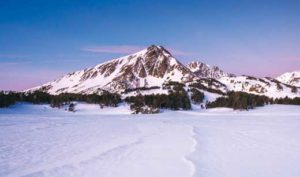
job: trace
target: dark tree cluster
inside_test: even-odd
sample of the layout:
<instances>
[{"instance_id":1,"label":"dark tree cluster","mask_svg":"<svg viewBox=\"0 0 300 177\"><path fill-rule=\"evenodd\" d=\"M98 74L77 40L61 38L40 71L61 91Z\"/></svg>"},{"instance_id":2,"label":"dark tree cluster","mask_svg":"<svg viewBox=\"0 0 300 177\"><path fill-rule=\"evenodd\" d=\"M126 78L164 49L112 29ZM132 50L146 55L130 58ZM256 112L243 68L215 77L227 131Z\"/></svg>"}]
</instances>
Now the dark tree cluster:
<instances>
[{"instance_id":1,"label":"dark tree cluster","mask_svg":"<svg viewBox=\"0 0 300 177\"><path fill-rule=\"evenodd\" d=\"M120 95L117 94L113 94L108 92L104 92L102 95L92 94L81 94L63 93L58 95L52 96L51 103L50 103L52 107L60 107L65 104L68 104L73 101L80 101L88 103L98 104L108 106L116 107L119 102L120 104L121 100Z\"/></svg>"},{"instance_id":2,"label":"dark tree cluster","mask_svg":"<svg viewBox=\"0 0 300 177\"><path fill-rule=\"evenodd\" d=\"M189 91L191 91L191 101L195 104L199 104L203 102L204 98L204 93L198 90L198 89L193 88Z\"/></svg>"},{"instance_id":3,"label":"dark tree cluster","mask_svg":"<svg viewBox=\"0 0 300 177\"><path fill-rule=\"evenodd\" d=\"M45 104L43 103L47 104L51 103L51 99L52 100L54 96L51 95L45 92L37 91L30 93L18 93L19 97L19 101L18 99L17 101L33 103L34 104Z\"/></svg>"},{"instance_id":4,"label":"dark tree cluster","mask_svg":"<svg viewBox=\"0 0 300 177\"><path fill-rule=\"evenodd\" d=\"M252 94L250 94L243 92L229 92L226 97L221 97L217 98L214 102L210 102L207 104L207 108L223 107L227 107L235 109L244 110L253 109L256 107L263 106L266 104L273 103L273 100L265 96L261 96Z\"/></svg>"},{"instance_id":5,"label":"dark tree cluster","mask_svg":"<svg viewBox=\"0 0 300 177\"><path fill-rule=\"evenodd\" d=\"M142 95L140 94L136 96L127 97L124 101L128 103L131 105L131 109L137 113L143 113L143 111L145 107L149 108L153 110L162 109L160 108L175 110L184 109L182 110L187 110L191 109L191 104L187 93L185 92L176 92L172 91L168 94L160 94Z\"/></svg>"},{"instance_id":6,"label":"dark tree cluster","mask_svg":"<svg viewBox=\"0 0 300 177\"><path fill-rule=\"evenodd\" d=\"M294 86L291 87L291 92L293 93L297 93L298 92L298 88Z\"/></svg>"},{"instance_id":7,"label":"dark tree cluster","mask_svg":"<svg viewBox=\"0 0 300 177\"><path fill-rule=\"evenodd\" d=\"M31 93L27 93L9 92L0 92L0 107L8 107L16 103L17 102L29 102L34 104L49 103L50 103L51 99L52 96L46 93L37 91L38 92Z\"/></svg>"},{"instance_id":8,"label":"dark tree cluster","mask_svg":"<svg viewBox=\"0 0 300 177\"><path fill-rule=\"evenodd\" d=\"M270 83L261 78L258 78L259 81L265 83L266 85L270 85Z\"/></svg>"},{"instance_id":9,"label":"dark tree cluster","mask_svg":"<svg viewBox=\"0 0 300 177\"><path fill-rule=\"evenodd\" d=\"M252 76L244 75L242 76L244 76L249 80L257 80L257 78Z\"/></svg>"},{"instance_id":10,"label":"dark tree cluster","mask_svg":"<svg viewBox=\"0 0 300 177\"><path fill-rule=\"evenodd\" d=\"M60 107L65 104L69 104L73 101L81 101L83 102L99 104L107 106L117 106L117 105L121 100L120 95L107 92L105 92L101 95L93 94L88 95L86 94L80 94L64 93L57 95L51 95L47 93L39 91L34 91L36 92L29 93L25 93L7 92L9 93L0 92L0 107L7 107L16 103L17 102L27 102L35 104L51 104L52 107Z\"/></svg>"},{"instance_id":11,"label":"dark tree cluster","mask_svg":"<svg viewBox=\"0 0 300 177\"><path fill-rule=\"evenodd\" d=\"M70 103L68 109L68 111L73 112L75 112L75 104L74 103Z\"/></svg>"},{"instance_id":12,"label":"dark tree cluster","mask_svg":"<svg viewBox=\"0 0 300 177\"><path fill-rule=\"evenodd\" d=\"M274 104L280 104L295 105L300 105L300 97L290 98L286 97L284 98L276 99L274 100Z\"/></svg>"},{"instance_id":13,"label":"dark tree cluster","mask_svg":"<svg viewBox=\"0 0 300 177\"><path fill-rule=\"evenodd\" d=\"M169 82L163 84L163 89L173 90L175 91L179 91L183 89L184 89L185 85L185 84L173 81L169 81Z\"/></svg>"},{"instance_id":14,"label":"dark tree cluster","mask_svg":"<svg viewBox=\"0 0 300 177\"><path fill-rule=\"evenodd\" d=\"M0 108L3 107L9 107L11 105L15 104L17 100L18 95L16 93L12 92L4 93L6 92L0 92Z\"/></svg>"},{"instance_id":15,"label":"dark tree cluster","mask_svg":"<svg viewBox=\"0 0 300 177\"><path fill-rule=\"evenodd\" d=\"M121 93L126 93L124 94L129 93L135 91L144 91L156 89L160 89L161 88L157 86L154 86L150 87L145 87L131 88L126 89Z\"/></svg>"},{"instance_id":16,"label":"dark tree cluster","mask_svg":"<svg viewBox=\"0 0 300 177\"><path fill-rule=\"evenodd\" d=\"M163 108L169 108L173 110L179 110L180 108L184 110L188 110L191 109L191 105L189 97L187 93L188 92L172 92L168 94L166 100L165 105L162 105Z\"/></svg>"},{"instance_id":17,"label":"dark tree cluster","mask_svg":"<svg viewBox=\"0 0 300 177\"><path fill-rule=\"evenodd\" d=\"M276 83L277 87L277 90L283 90L283 88L280 83Z\"/></svg>"}]
</instances>

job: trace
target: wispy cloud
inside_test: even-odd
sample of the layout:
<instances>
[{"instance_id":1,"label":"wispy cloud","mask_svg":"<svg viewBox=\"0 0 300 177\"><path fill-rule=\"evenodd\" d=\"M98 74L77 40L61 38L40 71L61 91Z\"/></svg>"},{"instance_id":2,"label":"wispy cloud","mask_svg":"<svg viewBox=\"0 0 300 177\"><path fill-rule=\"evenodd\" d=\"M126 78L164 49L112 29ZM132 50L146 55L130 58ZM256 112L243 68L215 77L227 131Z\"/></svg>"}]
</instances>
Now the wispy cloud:
<instances>
[{"instance_id":1,"label":"wispy cloud","mask_svg":"<svg viewBox=\"0 0 300 177\"><path fill-rule=\"evenodd\" d=\"M17 62L0 62L0 66L3 65L15 65L20 63Z\"/></svg>"},{"instance_id":2,"label":"wispy cloud","mask_svg":"<svg viewBox=\"0 0 300 177\"><path fill-rule=\"evenodd\" d=\"M54 57L50 59L43 59L43 57L35 58L36 59L28 58L13 58L15 57L10 58L4 57L2 58L3 55L0 55L0 66L12 65L25 64L34 64L32 63L38 64L36 63L43 64L47 64L60 62L69 63L81 62L83 60L79 59L66 58L58 57ZM11 56L13 56L12 54Z\"/></svg>"},{"instance_id":3,"label":"wispy cloud","mask_svg":"<svg viewBox=\"0 0 300 177\"><path fill-rule=\"evenodd\" d=\"M167 48L167 50L169 50L173 55L182 56L190 56L194 54L192 53L183 51L176 49L171 48Z\"/></svg>"},{"instance_id":4,"label":"wispy cloud","mask_svg":"<svg viewBox=\"0 0 300 177\"><path fill-rule=\"evenodd\" d=\"M13 65L21 63L29 63L28 59L26 59L27 56L26 55L18 54L6 54L0 53L0 64L3 65Z\"/></svg>"},{"instance_id":5,"label":"wispy cloud","mask_svg":"<svg viewBox=\"0 0 300 177\"><path fill-rule=\"evenodd\" d=\"M33 63L33 61L27 61L23 60L19 61L20 60L14 61L1 61L0 59L0 65L13 65L22 64Z\"/></svg>"},{"instance_id":6,"label":"wispy cloud","mask_svg":"<svg viewBox=\"0 0 300 177\"><path fill-rule=\"evenodd\" d=\"M123 54L128 54L136 52L141 50L145 48L144 46L137 46L125 45L122 45L118 46L90 46L82 48L83 51L98 53L106 53Z\"/></svg>"},{"instance_id":7,"label":"wispy cloud","mask_svg":"<svg viewBox=\"0 0 300 177\"><path fill-rule=\"evenodd\" d=\"M113 46L91 46L83 47L81 50L83 51L97 53L103 53L120 54L129 54L137 52L146 48L148 47L146 46L127 45L117 45ZM176 49L167 47L165 48L173 54L173 55L182 56L188 56L192 54L187 52L186 52Z\"/></svg>"}]
</instances>

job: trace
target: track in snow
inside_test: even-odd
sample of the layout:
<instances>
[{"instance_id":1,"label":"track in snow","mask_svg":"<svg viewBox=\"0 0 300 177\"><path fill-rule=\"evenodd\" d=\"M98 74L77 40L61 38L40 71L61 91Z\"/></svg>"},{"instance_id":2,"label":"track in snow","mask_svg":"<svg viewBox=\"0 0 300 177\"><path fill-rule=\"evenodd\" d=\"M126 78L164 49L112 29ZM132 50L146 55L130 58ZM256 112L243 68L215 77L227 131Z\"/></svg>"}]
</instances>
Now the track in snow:
<instances>
[{"instance_id":1,"label":"track in snow","mask_svg":"<svg viewBox=\"0 0 300 177\"><path fill-rule=\"evenodd\" d=\"M176 112L167 112L156 115L109 115L93 114L84 112L72 113L51 109L46 106L19 105L11 110L0 110L0 176L16 177L25 176L42 176L57 177L61 176L66 177L70 176L87 177L99 176L104 177L138 177L142 176L161 177L240 177L280 177L284 176L295 177L300 176L300 169L298 165L300 161L300 112L298 107L290 106L273 106L262 108L249 112L236 112L220 109L207 112L180 111Z\"/></svg>"}]
</instances>

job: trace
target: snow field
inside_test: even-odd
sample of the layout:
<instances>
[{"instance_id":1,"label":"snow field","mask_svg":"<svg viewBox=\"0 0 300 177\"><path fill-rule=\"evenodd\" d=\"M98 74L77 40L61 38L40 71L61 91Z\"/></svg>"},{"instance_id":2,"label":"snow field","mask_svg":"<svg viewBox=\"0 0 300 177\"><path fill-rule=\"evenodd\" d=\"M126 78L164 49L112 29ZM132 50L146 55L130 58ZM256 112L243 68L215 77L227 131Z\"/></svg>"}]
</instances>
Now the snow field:
<instances>
[{"instance_id":1,"label":"snow field","mask_svg":"<svg viewBox=\"0 0 300 177\"><path fill-rule=\"evenodd\" d=\"M282 106L276 105L268 106L247 112L233 111L227 108L190 111L166 111L160 114L150 115L131 115L125 105L115 108L100 109L97 105L78 104L78 112L72 113L57 109L53 109L46 105L37 105L19 104L9 109L0 109L0 176L15 177L27 176L34 177L78 177L148 177L242 177L280 177L284 176L295 177L300 176L300 169L298 165L300 161L300 109L296 106Z\"/></svg>"}]
</instances>

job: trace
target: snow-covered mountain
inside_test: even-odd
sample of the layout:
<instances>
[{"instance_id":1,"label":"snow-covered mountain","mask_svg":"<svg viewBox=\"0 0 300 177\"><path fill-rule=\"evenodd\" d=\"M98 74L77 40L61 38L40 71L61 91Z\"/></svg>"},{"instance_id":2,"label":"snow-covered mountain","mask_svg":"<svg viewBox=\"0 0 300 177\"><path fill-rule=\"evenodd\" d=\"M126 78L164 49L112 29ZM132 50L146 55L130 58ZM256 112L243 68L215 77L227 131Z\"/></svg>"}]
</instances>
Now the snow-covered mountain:
<instances>
[{"instance_id":1,"label":"snow-covered mountain","mask_svg":"<svg viewBox=\"0 0 300 177\"><path fill-rule=\"evenodd\" d=\"M230 76L233 74L229 74L220 69L219 67L215 66L210 66L206 64L199 61L191 61L193 62L189 62L186 66L195 74L199 77L209 78L213 78L218 79L225 76Z\"/></svg>"},{"instance_id":2,"label":"snow-covered mountain","mask_svg":"<svg viewBox=\"0 0 300 177\"><path fill-rule=\"evenodd\" d=\"M296 71L290 72L285 73L278 77L277 78L278 81L291 85L298 87L300 87L300 70Z\"/></svg>"},{"instance_id":3,"label":"snow-covered mountain","mask_svg":"<svg viewBox=\"0 0 300 177\"><path fill-rule=\"evenodd\" d=\"M294 89L293 86L283 83L275 79L267 77L265 78L258 78L250 76L236 76L232 77L223 77L218 80L225 85L226 85L227 89L231 91L240 91L258 95L263 95L274 98L282 98L286 97L286 96L291 98L298 97L300 96L300 88L298 89Z\"/></svg>"},{"instance_id":4,"label":"snow-covered mountain","mask_svg":"<svg viewBox=\"0 0 300 177\"><path fill-rule=\"evenodd\" d=\"M133 54L108 61L90 68L68 74L53 81L25 91L33 91L40 90L51 94L70 93L79 93L88 94L95 93L100 94L104 91L119 93L125 96L135 95L139 93L145 94L160 93L168 94L168 90L162 88L164 84L170 81L185 83L187 91L191 85L207 94L213 93L215 97L224 95L227 91L240 91L277 98L282 97L300 97L300 88L296 88L290 85L299 86L300 72L287 73L279 77L278 80L270 78L258 78L247 76L236 76L227 73L215 66L210 66L197 61L191 62L185 66L173 57L171 53L161 46L152 45L147 48L139 52Z\"/></svg>"},{"instance_id":5,"label":"snow-covered mountain","mask_svg":"<svg viewBox=\"0 0 300 177\"><path fill-rule=\"evenodd\" d=\"M27 91L40 90L45 91L51 94L57 94L65 92L74 93L100 93L104 90L112 92L121 92L126 89L145 87L162 86L163 83L168 81L187 82L192 80L195 76L189 69L177 60L164 48L160 46L151 45L150 47L134 54L108 61L91 68L87 68L87 69L70 73L56 80L34 88Z\"/></svg>"}]
</instances>

